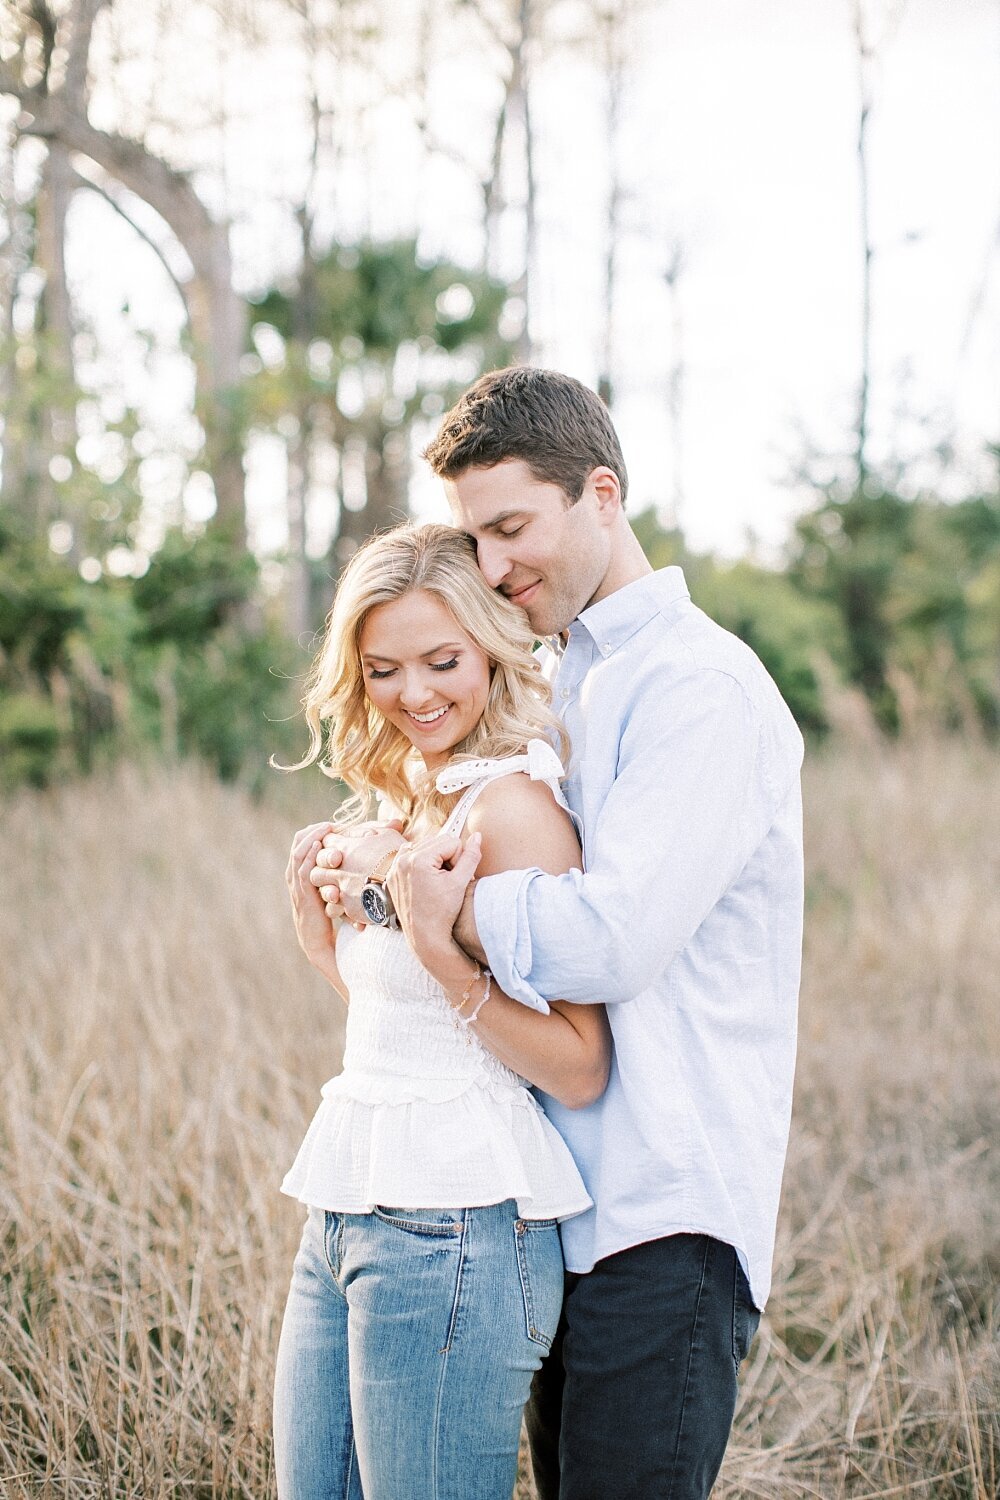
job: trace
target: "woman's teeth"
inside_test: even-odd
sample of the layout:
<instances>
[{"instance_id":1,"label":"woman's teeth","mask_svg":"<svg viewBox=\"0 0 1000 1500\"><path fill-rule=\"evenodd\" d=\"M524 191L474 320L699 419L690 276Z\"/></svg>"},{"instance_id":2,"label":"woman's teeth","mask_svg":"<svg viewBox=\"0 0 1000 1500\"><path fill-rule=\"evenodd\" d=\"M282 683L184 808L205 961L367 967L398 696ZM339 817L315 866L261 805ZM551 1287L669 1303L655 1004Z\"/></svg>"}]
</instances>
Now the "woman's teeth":
<instances>
[{"instance_id":1,"label":"woman's teeth","mask_svg":"<svg viewBox=\"0 0 1000 1500\"><path fill-rule=\"evenodd\" d=\"M433 722L444 715L450 706L449 704L424 714L420 714L409 712L409 717L419 724L427 724Z\"/></svg>"}]
</instances>

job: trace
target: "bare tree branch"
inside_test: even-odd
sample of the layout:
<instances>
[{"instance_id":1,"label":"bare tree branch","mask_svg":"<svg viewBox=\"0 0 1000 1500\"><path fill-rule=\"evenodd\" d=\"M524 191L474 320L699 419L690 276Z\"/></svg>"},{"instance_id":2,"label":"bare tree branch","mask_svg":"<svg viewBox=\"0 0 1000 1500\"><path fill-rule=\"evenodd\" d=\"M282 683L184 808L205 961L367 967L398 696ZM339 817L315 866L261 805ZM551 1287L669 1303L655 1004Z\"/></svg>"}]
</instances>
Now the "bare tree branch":
<instances>
[{"instance_id":1,"label":"bare tree branch","mask_svg":"<svg viewBox=\"0 0 1000 1500\"><path fill-rule=\"evenodd\" d=\"M113 209L143 242L153 251L186 308L190 283L182 281L171 265L163 249L151 234L146 231L113 193L100 183L82 173L75 166L70 174L74 189L84 189L97 195Z\"/></svg>"}]
</instances>

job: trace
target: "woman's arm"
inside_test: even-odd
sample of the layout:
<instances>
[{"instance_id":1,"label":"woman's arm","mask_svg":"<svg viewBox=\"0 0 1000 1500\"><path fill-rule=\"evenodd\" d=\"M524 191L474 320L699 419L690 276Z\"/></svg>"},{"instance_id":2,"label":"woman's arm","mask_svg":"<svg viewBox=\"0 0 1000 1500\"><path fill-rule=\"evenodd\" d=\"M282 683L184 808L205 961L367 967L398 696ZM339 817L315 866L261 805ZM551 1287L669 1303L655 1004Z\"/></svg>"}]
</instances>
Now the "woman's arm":
<instances>
[{"instance_id":1,"label":"woman's arm","mask_svg":"<svg viewBox=\"0 0 1000 1500\"><path fill-rule=\"evenodd\" d=\"M472 1024L480 1039L500 1060L570 1108L582 1107L598 1099L606 1087L611 1053L610 1032L603 1004L563 1005L555 1001L547 1015L526 1008L491 984L489 999ZM480 836L482 851L477 874L491 874L533 866L555 875L580 867L580 849L572 823L546 785L516 774L498 780L477 797L468 819L468 834ZM485 993L486 979L476 980L476 968L442 923L441 931L407 931L405 898L400 913L401 924L418 957L443 987L459 1018L470 1016ZM398 860L394 883L405 880L405 860L433 855L434 841L429 841L422 856L419 850Z\"/></svg>"},{"instance_id":2,"label":"woman's arm","mask_svg":"<svg viewBox=\"0 0 1000 1500\"><path fill-rule=\"evenodd\" d=\"M326 914L325 903L316 886L309 878L324 837L334 826L327 822L312 825L296 833L293 840L286 873L296 933L301 948L310 962L337 991L346 1002L349 998L347 989L337 966L335 953L337 929Z\"/></svg>"}]
</instances>

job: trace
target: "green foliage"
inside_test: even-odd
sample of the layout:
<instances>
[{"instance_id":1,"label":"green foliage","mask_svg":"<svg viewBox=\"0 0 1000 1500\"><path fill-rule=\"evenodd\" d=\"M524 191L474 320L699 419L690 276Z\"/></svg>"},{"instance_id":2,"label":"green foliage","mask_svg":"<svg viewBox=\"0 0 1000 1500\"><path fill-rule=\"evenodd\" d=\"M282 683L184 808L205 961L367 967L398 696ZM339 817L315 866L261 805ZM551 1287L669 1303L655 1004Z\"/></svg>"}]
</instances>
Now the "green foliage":
<instances>
[{"instance_id":1,"label":"green foliage","mask_svg":"<svg viewBox=\"0 0 1000 1500\"><path fill-rule=\"evenodd\" d=\"M799 520L791 574L805 594L832 602L843 622L847 641L847 669L849 678L865 691L882 726L890 730L899 727L896 698L888 680L890 630L886 613L900 555L909 548L913 514L907 502L879 488L865 489L845 499L833 498Z\"/></svg>"},{"instance_id":2,"label":"green foliage","mask_svg":"<svg viewBox=\"0 0 1000 1500\"><path fill-rule=\"evenodd\" d=\"M754 650L776 682L802 729L822 733L829 727L817 665L822 659L842 663L845 653L844 634L836 609L826 602L808 598L797 590L786 575L745 560L729 565L689 552L680 531L661 527L652 509L635 516L633 526L646 554L655 568L675 563L683 566L693 601L721 625L743 639Z\"/></svg>"},{"instance_id":3,"label":"green foliage","mask_svg":"<svg viewBox=\"0 0 1000 1500\"><path fill-rule=\"evenodd\" d=\"M226 779L245 774L259 784L270 753L289 758L299 747L298 725L291 722L298 695L293 675L302 672L304 661L277 624L262 610L257 565L240 547L230 548L215 530L197 538L171 532L142 579L107 578L85 584L71 565L54 559L8 524L0 534L0 775L7 788L23 782L39 786L119 753L201 757Z\"/></svg>"},{"instance_id":4,"label":"green foliage","mask_svg":"<svg viewBox=\"0 0 1000 1500\"><path fill-rule=\"evenodd\" d=\"M40 788L48 782L59 747L62 727L55 705L40 693L22 690L9 696L0 696L0 786L7 791L23 783Z\"/></svg>"},{"instance_id":5,"label":"green foliage","mask_svg":"<svg viewBox=\"0 0 1000 1500\"><path fill-rule=\"evenodd\" d=\"M0 514L0 646L4 663L12 663L12 668L46 680L65 661L66 643L72 631L82 624L84 614L80 580L52 557L47 548L27 535L12 517Z\"/></svg>"},{"instance_id":6,"label":"green foliage","mask_svg":"<svg viewBox=\"0 0 1000 1500\"><path fill-rule=\"evenodd\" d=\"M425 352L436 349L449 354L478 345L483 359L492 360L510 353L496 328L509 291L504 284L446 260L422 261L412 238L384 243L365 242L358 246L334 246L309 270L305 283L294 291L273 288L253 304L257 320L269 323L288 342L305 338L328 340L347 364L363 359L380 363L393 362L402 344L415 343ZM306 325L301 315L305 305L312 313Z\"/></svg>"},{"instance_id":7,"label":"green foliage","mask_svg":"<svg viewBox=\"0 0 1000 1500\"><path fill-rule=\"evenodd\" d=\"M745 641L756 653L778 685L801 729L820 733L829 727L816 665L822 658L843 659L843 629L834 608L801 595L783 573L762 568L744 560L727 567L713 565L695 571L690 584L693 598L712 618Z\"/></svg>"},{"instance_id":8,"label":"green foliage","mask_svg":"<svg viewBox=\"0 0 1000 1500\"><path fill-rule=\"evenodd\" d=\"M241 553L221 531L215 530L194 538L180 531L170 532L152 560L148 571L132 585L132 599L140 617L139 635L144 644L155 645L168 642L199 647L225 624L235 610L252 603L258 581L258 567L253 557Z\"/></svg>"},{"instance_id":9,"label":"green foliage","mask_svg":"<svg viewBox=\"0 0 1000 1500\"><path fill-rule=\"evenodd\" d=\"M881 489L844 496L828 495L817 508L801 518L796 529L788 577L804 597L831 603L844 626L847 678L865 691L881 726L893 731L915 714L952 728L977 726L991 730L1000 726L1000 496L978 496L951 505L926 496L908 501Z\"/></svg>"}]
</instances>

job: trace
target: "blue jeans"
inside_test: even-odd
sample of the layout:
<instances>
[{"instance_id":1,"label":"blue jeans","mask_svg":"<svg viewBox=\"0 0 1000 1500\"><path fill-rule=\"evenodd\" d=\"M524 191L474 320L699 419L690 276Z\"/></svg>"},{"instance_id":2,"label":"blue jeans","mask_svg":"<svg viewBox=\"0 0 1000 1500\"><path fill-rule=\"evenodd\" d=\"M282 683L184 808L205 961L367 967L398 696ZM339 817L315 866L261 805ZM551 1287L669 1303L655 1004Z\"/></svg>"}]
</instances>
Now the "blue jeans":
<instances>
[{"instance_id":1,"label":"blue jeans","mask_svg":"<svg viewBox=\"0 0 1000 1500\"><path fill-rule=\"evenodd\" d=\"M556 1335L563 1289L561 1246L555 1221L521 1220L513 1201L481 1208L432 1210L379 1207L370 1215L341 1215L311 1208L294 1266L278 1351L274 1402L275 1460L279 1500L509 1500L516 1478L520 1421L532 1378Z\"/></svg>"}]
</instances>

